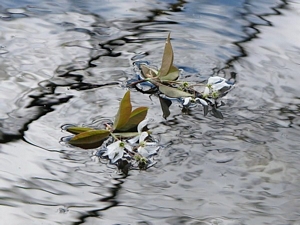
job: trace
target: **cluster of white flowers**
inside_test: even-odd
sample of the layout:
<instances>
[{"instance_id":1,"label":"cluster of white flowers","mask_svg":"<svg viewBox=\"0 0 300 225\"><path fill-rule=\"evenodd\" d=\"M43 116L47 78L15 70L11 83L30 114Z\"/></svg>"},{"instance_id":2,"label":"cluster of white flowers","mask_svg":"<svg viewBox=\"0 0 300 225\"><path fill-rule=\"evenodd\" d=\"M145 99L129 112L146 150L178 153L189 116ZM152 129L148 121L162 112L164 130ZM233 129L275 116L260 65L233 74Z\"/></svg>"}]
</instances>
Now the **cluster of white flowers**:
<instances>
[{"instance_id":1,"label":"cluster of white flowers","mask_svg":"<svg viewBox=\"0 0 300 225\"><path fill-rule=\"evenodd\" d=\"M209 103L207 102L213 102L210 100L214 99L215 100L224 96L233 88L233 83L230 83L229 81L224 78L217 76L209 78L207 83L202 94L202 98L194 98L190 97L184 98L182 99L182 103L183 107L190 107L191 105L200 104L203 106L206 115L208 108Z\"/></svg>"},{"instance_id":2,"label":"cluster of white flowers","mask_svg":"<svg viewBox=\"0 0 300 225\"><path fill-rule=\"evenodd\" d=\"M148 142L147 139L149 136L148 132L142 131L144 127L148 124L148 119L144 119L146 120L141 121L138 126L137 128L138 132L138 135L128 140L118 140L107 146L103 155L104 156L108 156L112 163L113 163L117 162L120 158L121 160L126 152L133 156L137 154L145 158L147 158L155 154L159 149L157 142Z\"/></svg>"},{"instance_id":3,"label":"cluster of white flowers","mask_svg":"<svg viewBox=\"0 0 300 225\"><path fill-rule=\"evenodd\" d=\"M215 99L223 96L229 92L232 88L233 86L234 85L224 78L217 76L213 77L211 77L209 78L206 86L203 93L203 98L206 98L211 97Z\"/></svg>"},{"instance_id":4,"label":"cluster of white flowers","mask_svg":"<svg viewBox=\"0 0 300 225\"><path fill-rule=\"evenodd\" d=\"M117 162L124 157L127 158L129 157L136 160L138 159L142 159L147 161L149 157L157 153L159 149L158 143L154 141L148 141L152 139L148 132L142 130L148 124L149 120L145 119L146 120L141 121L137 127L138 135L130 139L119 139L115 137L115 141L104 148L104 150L101 150L102 156L106 156L110 159L113 164ZM217 76L209 78L203 92L201 93L201 97L191 98L193 97L182 98L180 99L182 103L183 107L188 107L199 104L203 105L204 111L204 115L208 114L209 106L217 107L216 100L224 96L233 88L233 84L224 78Z\"/></svg>"}]
</instances>

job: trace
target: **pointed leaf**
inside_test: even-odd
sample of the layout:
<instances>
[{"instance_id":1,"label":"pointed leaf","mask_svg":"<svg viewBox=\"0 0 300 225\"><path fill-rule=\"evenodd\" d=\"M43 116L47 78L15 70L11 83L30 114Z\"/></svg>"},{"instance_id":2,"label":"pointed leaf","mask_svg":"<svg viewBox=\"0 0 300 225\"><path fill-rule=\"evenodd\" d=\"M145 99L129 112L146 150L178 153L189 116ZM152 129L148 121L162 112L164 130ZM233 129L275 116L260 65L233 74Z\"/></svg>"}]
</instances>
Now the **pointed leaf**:
<instances>
[{"instance_id":1,"label":"pointed leaf","mask_svg":"<svg viewBox=\"0 0 300 225\"><path fill-rule=\"evenodd\" d=\"M127 123L131 114L132 107L130 99L130 91L127 91L124 96L120 103L119 109L115 119L113 127L115 128L113 129L119 130Z\"/></svg>"},{"instance_id":2,"label":"pointed leaf","mask_svg":"<svg viewBox=\"0 0 300 225\"><path fill-rule=\"evenodd\" d=\"M212 115L216 117L216 118L223 119L224 118L221 112L214 107L213 106L211 111Z\"/></svg>"},{"instance_id":3,"label":"pointed leaf","mask_svg":"<svg viewBox=\"0 0 300 225\"><path fill-rule=\"evenodd\" d=\"M74 134L79 134L87 131L94 130L96 129L85 127L68 127L66 130L71 133Z\"/></svg>"},{"instance_id":4,"label":"pointed leaf","mask_svg":"<svg viewBox=\"0 0 300 225\"><path fill-rule=\"evenodd\" d=\"M163 81L173 81L177 79L178 79L180 72L178 68L172 65L170 69L170 70L167 75L163 76L160 76L160 80Z\"/></svg>"},{"instance_id":5,"label":"pointed leaf","mask_svg":"<svg viewBox=\"0 0 300 225\"><path fill-rule=\"evenodd\" d=\"M120 130L121 131L127 131L136 127L137 127L140 122L145 119L146 116L148 111L148 107L139 107L132 111L130 117L128 121Z\"/></svg>"},{"instance_id":6,"label":"pointed leaf","mask_svg":"<svg viewBox=\"0 0 300 225\"><path fill-rule=\"evenodd\" d=\"M203 105L204 116L206 116L208 113L209 108L208 105Z\"/></svg>"},{"instance_id":7,"label":"pointed leaf","mask_svg":"<svg viewBox=\"0 0 300 225\"><path fill-rule=\"evenodd\" d=\"M69 142L71 144L75 146L86 148L91 148L95 147L100 146L102 141L109 136L110 132L107 130L91 130L89 131L88 131L78 134L72 138Z\"/></svg>"},{"instance_id":8,"label":"pointed leaf","mask_svg":"<svg viewBox=\"0 0 300 225\"><path fill-rule=\"evenodd\" d=\"M143 78L156 77L158 73L158 71L148 66L143 64L144 65L139 66L141 67L142 75Z\"/></svg>"},{"instance_id":9,"label":"pointed leaf","mask_svg":"<svg viewBox=\"0 0 300 225\"><path fill-rule=\"evenodd\" d=\"M187 92L182 91L176 88L171 87L164 85L160 84L159 86L159 90L166 95L166 96L175 98L184 97L189 97L193 96L193 95Z\"/></svg>"},{"instance_id":10,"label":"pointed leaf","mask_svg":"<svg viewBox=\"0 0 300 225\"><path fill-rule=\"evenodd\" d=\"M166 41L163 55L161 67L159 71L159 76L161 77L167 75L170 69L173 64L173 51L172 46L170 40L170 33L169 33Z\"/></svg>"},{"instance_id":11,"label":"pointed leaf","mask_svg":"<svg viewBox=\"0 0 300 225\"><path fill-rule=\"evenodd\" d=\"M162 111L163 111L163 116L165 120L170 114L169 106L170 107L172 103L172 101L171 100L160 97L159 98L160 102Z\"/></svg>"}]
</instances>

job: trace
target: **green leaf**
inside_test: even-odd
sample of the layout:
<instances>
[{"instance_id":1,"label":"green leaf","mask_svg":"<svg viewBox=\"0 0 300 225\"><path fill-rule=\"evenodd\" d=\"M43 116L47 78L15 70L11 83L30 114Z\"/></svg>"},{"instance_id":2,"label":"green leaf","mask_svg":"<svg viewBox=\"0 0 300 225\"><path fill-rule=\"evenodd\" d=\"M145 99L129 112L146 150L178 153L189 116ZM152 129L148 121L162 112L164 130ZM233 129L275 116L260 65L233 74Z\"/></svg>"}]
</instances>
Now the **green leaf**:
<instances>
[{"instance_id":1,"label":"green leaf","mask_svg":"<svg viewBox=\"0 0 300 225\"><path fill-rule=\"evenodd\" d=\"M130 91L127 91L124 96L120 103L119 109L114 122L113 128L117 130L120 130L128 121L130 117L131 113L132 107L130 99Z\"/></svg>"},{"instance_id":2,"label":"green leaf","mask_svg":"<svg viewBox=\"0 0 300 225\"><path fill-rule=\"evenodd\" d=\"M141 69L143 78L147 78L156 77L158 73L158 71L146 65L141 65Z\"/></svg>"},{"instance_id":3,"label":"green leaf","mask_svg":"<svg viewBox=\"0 0 300 225\"><path fill-rule=\"evenodd\" d=\"M100 146L102 141L109 136L110 132L107 130L91 130L89 131L88 131L78 134L72 138L69 142L72 145L84 148L91 148Z\"/></svg>"},{"instance_id":4,"label":"green leaf","mask_svg":"<svg viewBox=\"0 0 300 225\"><path fill-rule=\"evenodd\" d=\"M170 40L170 33L169 33L166 41L163 55L161 67L159 71L159 76L161 77L167 75L169 73L170 69L173 64L173 51L172 46Z\"/></svg>"},{"instance_id":5,"label":"green leaf","mask_svg":"<svg viewBox=\"0 0 300 225\"><path fill-rule=\"evenodd\" d=\"M128 138L137 136L139 133L137 132L124 132L120 133L116 132L118 133L112 133L116 136L122 138Z\"/></svg>"},{"instance_id":6,"label":"green leaf","mask_svg":"<svg viewBox=\"0 0 300 225\"><path fill-rule=\"evenodd\" d=\"M130 117L128 121L120 130L121 131L127 131L136 127L137 127L140 122L145 119L146 116L148 111L148 107L139 107L132 111Z\"/></svg>"},{"instance_id":7,"label":"green leaf","mask_svg":"<svg viewBox=\"0 0 300 225\"><path fill-rule=\"evenodd\" d=\"M160 102L162 111L163 111L163 116L165 120L170 114L169 106L170 107L172 103L172 101L170 100L165 98L159 97Z\"/></svg>"},{"instance_id":8,"label":"green leaf","mask_svg":"<svg viewBox=\"0 0 300 225\"><path fill-rule=\"evenodd\" d=\"M169 97L177 98L182 97L192 97L193 95L187 92L182 91L176 88L171 87L161 84L159 84L159 90L164 94Z\"/></svg>"},{"instance_id":9,"label":"green leaf","mask_svg":"<svg viewBox=\"0 0 300 225\"><path fill-rule=\"evenodd\" d=\"M73 134L79 134L87 131L94 130L96 129L84 127L68 127L66 130L69 132Z\"/></svg>"},{"instance_id":10,"label":"green leaf","mask_svg":"<svg viewBox=\"0 0 300 225\"><path fill-rule=\"evenodd\" d=\"M161 82L162 80L162 82L165 81L173 81L177 79L178 79L180 72L178 68L172 65L169 72L168 73L168 74L159 78Z\"/></svg>"}]
</instances>

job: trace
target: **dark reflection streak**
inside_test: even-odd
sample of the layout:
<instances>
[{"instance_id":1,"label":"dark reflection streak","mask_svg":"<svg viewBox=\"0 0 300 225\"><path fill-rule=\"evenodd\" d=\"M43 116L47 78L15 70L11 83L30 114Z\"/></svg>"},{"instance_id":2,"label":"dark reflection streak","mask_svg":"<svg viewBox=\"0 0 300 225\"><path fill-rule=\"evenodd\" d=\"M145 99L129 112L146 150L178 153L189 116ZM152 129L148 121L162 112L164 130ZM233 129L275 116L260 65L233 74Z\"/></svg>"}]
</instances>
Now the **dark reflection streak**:
<instances>
[{"instance_id":1,"label":"dark reflection streak","mask_svg":"<svg viewBox=\"0 0 300 225\"><path fill-rule=\"evenodd\" d=\"M147 32L153 32L141 29L142 27L149 26L149 25L152 21L154 23L150 25L157 24L177 24L177 22L171 21L162 21L156 20L156 17L161 16L159 15L167 14L168 11L173 12L178 12L182 11L182 9L185 3L188 3L184 0L180 0L176 3L169 4L169 9L167 10L160 9L150 10L149 11L152 15L148 16L146 20L136 20L131 22L133 23L142 24L137 26L130 29L128 30L133 32L136 34L131 34L128 36L138 36ZM121 55L121 53L115 53L111 47L114 46L121 46L125 44L121 44L115 45L115 41L121 40L125 41L126 45L128 43L135 43L136 41L137 40L132 40L127 37L127 35L125 35L113 40L110 40L104 43L100 44L99 45L102 49L107 51L106 53L95 56L88 60L88 66L87 66L83 68L70 70L58 76L60 77L64 77L68 75L73 72L75 72L79 70L85 70L89 68L90 67L95 67L95 66L92 62L99 59L101 57L106 56L113 57L117 57ZM86 31L85 29L81 31L85 32L84 33L88 32L91 36L96 34L90 31ZM144 24L145 22L147 25Z\"/></svg>"},{"instance_id":2,"label":"dark reflection streak","mask_svg":"<svg viewBox=\"0 0 300 225\"><path fill-rule=\"evenodd\" d=\"M271 7L271 9L275 12L271 13L257 15L253 12L251 10L249 7L251 4L251 0L246 0L244 3L244 8L246 12L247 13L241 13L240 15L244 20L249 22L249 25L245 26L243 30L243 32L249 36L240 41L234 42L232 43L235 45L240 49L241 54L237 56L234 56L226 62L227 66L231 67L234 62L239 60L239 58L246 57L247 53L245 49L243 48L242 44L248 42L249 42L253 39L257 38L257 36L260 32L259 28L256 27L262 26L266 26L261 24L255 23L252 22L247 19L247 16L252 15L254 15L266 22L267 22L267 26L273 26L271 22L266 19L265 17L277 15L281 15L281 12L277 9L285 9L289 3L285 0L281 0L282 3L278 5L275 7ZM255 32L251 34L247 31L249 28L255 31Z\"/></svg>"},{"instance_id":3,"label":"dark reflection streak","mask_svg":"<svg viewBox=\"0 0 300 225\"><path fill-rule=\"evenodd\" d=\"M85 224L87 218L92 217L97 217L101 216L100 212L103 211L107 210L111 208L119 205L119 203L116 199L116 197L121 189L122 189L122 185L124 182L125 181L121 180L125 178L125 176L121 178L115 178L113 179L119 183L116 183L114 187L110 188L111 195L107 197L99 199L98 201L101 202L109 202L110 204L109 206L101 208L101 209L92 210L88 211L77 219L80 221L76 222L75 222L71 225L76 225Z\"/></svg>"},{"instance_id":4,"label":"dark reflection streak","mask_svg":"<svg viewBox=\"0 0 300 225\"><path fill-rule=\"evenodd\" d=\"M41 113L38 113L38 115L29 120L23 125L21 130L19 130L19 134L6 134L1 132L1 129L0 132L0 143L6 143L11 142L18 139L22 139L26 130L28 130L28 126L33 122L37 120L42 116L40 115L44 115L46 114L44 109L41 107L39 107L38 110ZM47 112L47 113L53 111L53 109L52 109ZM1 124L1 119L0 121L0 126Z\"/></svg>"},{"instance_id":5,"label":"dark reflection streak","mask_svg":"<svg viewBox=\"0 0 300 225\"><path fill-rule=\"evenodd\" d=\"M52 96L53 94L53 90L49 93L40 93L42 94L36 96L30 95L29 97L33 98L33 100L30 104L25 107L25 109L27 108L36 107L36 112L35 110L36 115L34 116L21 126L23 127L18 130L19 134L10 134L0 133L0 143L5 143L10 142L17 139L23 139L25 131L29 130L28 129L28 126L33 122L37 120L48 113L54 111L53 106L56 105L62 104L67 102L74 96L69 96L61 98L56 97L55 101L50 102L41 100L49 95ZM14 118L15 121L19 118ZM7 118L4 122L4 123L7 122ZM1 124L1 119L0 121L0 126Z\"/></svg>"}]
</instances>

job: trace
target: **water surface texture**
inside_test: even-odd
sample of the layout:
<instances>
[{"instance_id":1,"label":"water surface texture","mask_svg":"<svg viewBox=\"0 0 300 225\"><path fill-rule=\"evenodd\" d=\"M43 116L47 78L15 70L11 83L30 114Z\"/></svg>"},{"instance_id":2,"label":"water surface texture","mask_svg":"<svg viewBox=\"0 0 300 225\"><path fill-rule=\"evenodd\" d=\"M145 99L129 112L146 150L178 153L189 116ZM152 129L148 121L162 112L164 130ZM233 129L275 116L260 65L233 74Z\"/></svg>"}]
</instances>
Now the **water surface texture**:
<instances>
[{"instance_id":1,"label":"water surface texture","mask_svg":"<svg viewBox=\"0 0 300 225\"><path fill-rule=\"evenodd\" d=\"M15 1L1 0L0 5L0 208L1 225L35 224L39 225L126 224L253 225L300 225L300 138L300 94L299 90L300 52L299 33L300 1L202 0L151 0L47 1L27 0ZM167 120L163 119L158 99L136 92L132 93L133 106L143 105L151 107L148 114L153 120L150 127L162 146L156 158L157 164L146 171L131 170L127 177L118 174L115 167L106 161L94 162L91 157L94 150L85 150L67 145L59 140L68 134L60 129L64 124L96 125L107 119L112 119L125 90L126 81L135 77L133 62L143 60L159 66L166 36L171 31L175 57L175 64L183 70L183 75L192 81L201 82L218 73L221 69L229 67L238 73L236 87L225 99L226 105L221 110L224 115L223 121L210 116L204 117L201 108L195 108L188 114L182 114L178 104L171 105L171 115Z\"/></svg>"}]
</instances>

